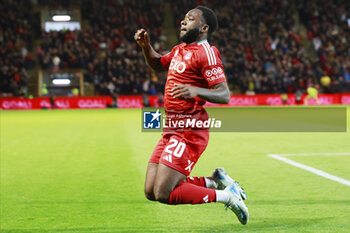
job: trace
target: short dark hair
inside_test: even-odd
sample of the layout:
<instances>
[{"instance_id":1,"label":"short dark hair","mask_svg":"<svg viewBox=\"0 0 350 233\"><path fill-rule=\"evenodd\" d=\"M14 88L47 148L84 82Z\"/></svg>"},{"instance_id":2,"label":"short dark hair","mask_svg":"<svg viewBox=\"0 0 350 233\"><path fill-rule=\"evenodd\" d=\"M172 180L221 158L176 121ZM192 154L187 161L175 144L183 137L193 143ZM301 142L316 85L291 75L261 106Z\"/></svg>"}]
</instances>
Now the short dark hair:
<instances>
[{"instance_id":1,"label":"short dark hair","mask_svg":"<svg viewBox=\"0 0 350 233\"><path fill-rule=\"evenodd\" d=\"M210 8L200 5L195 8L196 9L198 9L202 11L202 17L203 17L205 21L209 26L208 34L210 35L217 29L218 23L216 14Z\"/></svg>"}]
</instances>

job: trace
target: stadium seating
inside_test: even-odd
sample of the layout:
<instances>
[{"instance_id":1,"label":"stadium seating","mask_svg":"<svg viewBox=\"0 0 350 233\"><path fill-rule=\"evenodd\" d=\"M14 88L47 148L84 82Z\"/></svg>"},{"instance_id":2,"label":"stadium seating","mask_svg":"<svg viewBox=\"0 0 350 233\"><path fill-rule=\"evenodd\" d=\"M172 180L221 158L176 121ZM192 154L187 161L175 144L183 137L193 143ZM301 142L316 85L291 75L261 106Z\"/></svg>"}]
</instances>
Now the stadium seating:
<instances>
[{"instance_id":1,"label":"stadium seating","mask_svg":"<svg viewBox=\"0 0 350 233\"><path fill-rule=\"evenodd\" d=\"M187 11L201 3L215 10L219 20L219 28L209 41L217 47L221 53L231 91L238 94L273 93L305 93L308 86L314 86L324 93L341 93L350 91L350 64L349 47L350 29L348 22L350 5L346 0L332 1L281 0L271 1L240 0L236 1L223 0L219 1L178 0L172 7L175 23L174 27L178 29L181 21ZM150 33L153 46L162 53L166 52L166 38L163 31L164 14L164 3L171 3L171 0L124 1L98 0L77 1L82 12L82 17L89 25L80 31L42 32L40 46L32 49L32 38L34 31L30 10L26 11L20 9L32 9L30 1L19 0L13 1L6 0L0 8L2 14L0 36L0 63L1 81L0 92L4 95L25 95L26 89L27 71L34 65L28 51L34 49L42 69L82 69L86 82L94 83L96 92L101 95L138 94L155 94L164 91L165 75L154 74L146 64L132 36L139 27L145 27ZM54 1L39 1L38 5L55 7L59 4L68 6L72 3L68 0ZM321 80L325 75L331 79L329 85L322 85ZM54 65L53 60L59 58L59 65ZM308 44L313 46L311 50L307 48ZM95 13L91 15L91 8ZM301 29L306 28L306 33ZM307 39L301 38L307 35Z\"/></svg>"},{"instance_id":2,"label":"stadium seating","mask_svg":"<svg viewBox=\"0 0 350 233\"><path fill-rule=\"evenodd\" d=\"M147 1L128 1L123 3L122 1L91 1L86 5L82 6L82 12L84 19L87 19L90 25L90 29L75 32L67 31L43 33L43 40L38 54L40 63L43 69L54 69L53 58L56 56L60 58L60 63L59 68L76 68L83 69L85 81L94 82L96 91L101 95L118 94L140 94L145 92L151 94L152 87L156 86L158 90L162 90L164 82L158 81L158 77L153 75L151 71L146 65L138 47L133 38L134 34L139 27L151 28L150 34L153 44L158 50L162 50L163 46L161 41L162 31L163 13L162 4L158 4L158 0L151 0ZM91 6L94 10L96 14L91 14ZM146 8L151 10L145 11Z\"/></svg>"},{"instance_id":3,"label":"stadium seating","mask_svg":"<svg viewBox=\"0 0 350 233\"><path fill-rule=\"evenodd\" d=\"M298 10L301 19L307 30L308 39L312 42L318 58L313 67L313 72L319 81L323 76L328 76L332 79L330 87L324 89L326 92L335 93L350 91L350 45L349 41L350 35L350 2L345 0L335 1L327 1L323 0L319 1L311 0L313 1L298 1Z\"/></svg>"},{"instance_id":4,"label":"stadium seating","mask_svg":"<svg viewBox=\"0 0 350 233\"><path fill-rule=\"evenodd\" d=\"M342 0L335 2L323 0L324 5L318 1L301 1L295 2L286 0L282 1L261 1L247 0L227 1L207 1L206 5L215 10L219 21L219 29L213 36L212 43L218 47L223 59L230 88L242 93L252 94L257 93L286 93L305 92L309 86L315 86L325 93L338 93L350 91L350 87L349 50L349 43L345 43L346 38L350 38L348 21L349 13L345 9L350 9L349 2ZM318 59L307 52L299 32L297 20L299 16L305 19L300 22L307 24L311 35L316 36L314 30L323 35L322 39L324 46L321 46ZM196 6L199 2L195 0L182 0L182 4L173 8L176 16L176 27L179 27L180 21L186 11ZM330 76L332 81L329 86L320 86L320 79L326 75ZM326 16L320 14L316 17L311 15L315 7ZM330 51L335 50L335 61L325 58L331 56ZM334 28L338 29L336 37L331 38L326 36L336 32ZM329 29L327 31L319 31L320 27ZM337 18L338 12L342 12L341 16ZM321 21L314 26L316 21Z\"/></svg>"},{"instance_id":5,"label":"stadium seating","mask_svg":"<svg viewBox=\"0 0 350 233\"><path fill-rule=\"evenodd\" d=\"M22 0L16 0L12 1L8 0L4 0L0 5L0 78L0 96L23 96L27 94L27 90L28 70L33 67L33 60L29 53L32 48L32 28L30 11L31 7L30 1ZM27 9L25 11L21 9Z\"/></svg>"}]
</instances>

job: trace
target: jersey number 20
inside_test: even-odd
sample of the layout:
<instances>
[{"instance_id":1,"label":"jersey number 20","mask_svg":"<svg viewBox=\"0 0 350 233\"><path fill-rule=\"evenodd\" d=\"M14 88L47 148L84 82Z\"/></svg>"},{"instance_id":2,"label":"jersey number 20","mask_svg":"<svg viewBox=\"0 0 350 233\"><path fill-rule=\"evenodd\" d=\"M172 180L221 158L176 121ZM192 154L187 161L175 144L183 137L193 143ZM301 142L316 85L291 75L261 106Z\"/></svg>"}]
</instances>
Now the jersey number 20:
<instances>
[{"instance_id":1,"label":"jersey number 20","mask_svg":"<svg viewBox=\"0 0 350 233\"><path fill-rule=\"evenodd\" d=\"M170 144L165 148L165 152L170 153L168 154L173 155L179 158L181 157L186 147L186 144L177 140L173 138L171 138L169 142ZM170 149L174 148L175 146L175 148L173 151Z\"/></svg>"}]
</instances>

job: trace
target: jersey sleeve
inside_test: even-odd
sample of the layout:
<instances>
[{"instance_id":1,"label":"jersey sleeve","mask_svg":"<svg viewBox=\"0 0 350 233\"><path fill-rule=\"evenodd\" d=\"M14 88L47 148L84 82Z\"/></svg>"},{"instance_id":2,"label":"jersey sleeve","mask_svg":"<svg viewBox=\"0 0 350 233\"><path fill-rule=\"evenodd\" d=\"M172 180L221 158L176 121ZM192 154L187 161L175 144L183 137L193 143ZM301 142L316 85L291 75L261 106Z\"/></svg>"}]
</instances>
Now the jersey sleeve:
<instances>
[{"instance_id":1,"label":"jersey sleeve","mask_svg":"<svg viewBox=\"0 0 350 233\"><path fill-rule=\"evenodd\" d=\"M213 47L206 43L205 42L200 50L199 68L203 78L206 80L209 86L210 87L214 85L219 83L226 82L226 79L223 64L222 66L221 56L217 48L213 46Z\"/></svg>"}]
</instances>

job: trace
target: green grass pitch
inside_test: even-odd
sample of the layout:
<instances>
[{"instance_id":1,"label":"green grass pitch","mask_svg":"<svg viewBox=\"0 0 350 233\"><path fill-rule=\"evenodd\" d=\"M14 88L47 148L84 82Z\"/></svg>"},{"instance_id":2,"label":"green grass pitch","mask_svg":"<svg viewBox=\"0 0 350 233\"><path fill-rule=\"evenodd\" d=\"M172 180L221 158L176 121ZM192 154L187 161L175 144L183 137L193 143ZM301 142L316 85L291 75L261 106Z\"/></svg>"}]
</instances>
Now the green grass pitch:
<instances>
[{"instance_id":1,"label":"green grass pitch","mask_svg":"<svg viewBox=\"0 0 350 233\"><path fill-rule=\"evenodd\" d=\"M269 154L318 153L331 153L350 152L350 107L348 107L348 133L212 133L208 147L193 170L192 176L209 176L216 167L223 166L233 178L237 179L245 189L248 195L247 205L250 212L250 222L243 227L232 213L226 213L222 204L213 203L204 205L182 205L172 206L146 201L143 192L144 179L148 158L160 137L160 133L142 133L140 129L140 109L131 110L113 109L102 110L0 111L1 190L0 213L1 232L147 232L350 232L350 187L324 178L268 157ZM350 155L336 156L292 156L288 158L346 179L350 180Z\"/></svg>"}]
</instances>

